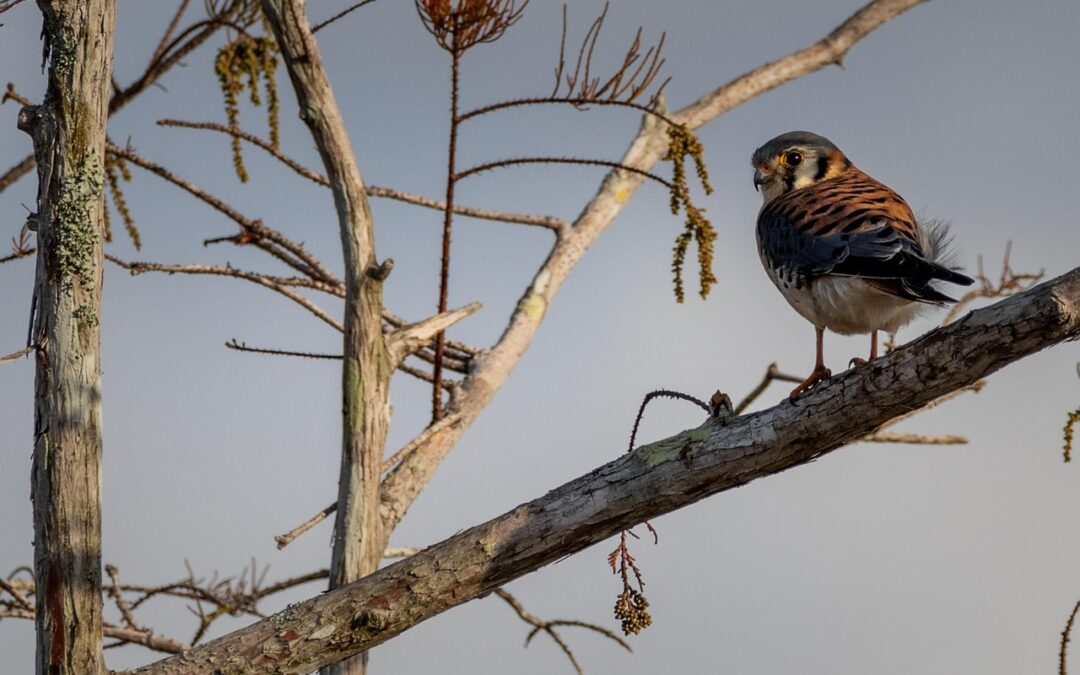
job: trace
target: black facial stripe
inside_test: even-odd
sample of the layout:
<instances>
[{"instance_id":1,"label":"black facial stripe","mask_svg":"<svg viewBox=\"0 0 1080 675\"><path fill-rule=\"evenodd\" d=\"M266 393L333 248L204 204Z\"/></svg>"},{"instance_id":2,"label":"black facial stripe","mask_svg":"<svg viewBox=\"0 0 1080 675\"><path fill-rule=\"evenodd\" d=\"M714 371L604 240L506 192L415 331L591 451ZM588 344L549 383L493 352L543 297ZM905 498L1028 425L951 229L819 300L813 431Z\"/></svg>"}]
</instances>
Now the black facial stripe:
<instances>
[{"instance_id":1,"label":"black facial stripe","mask_svg":"<svg viewBox=\"0 0 1080 675\"><path fill-rule=\"evenodd\" d=\"M817 164L817 171L814 177L814 182L821 180L826 174L828 170L828 160L826 156L823 155L818 157Z\"/></svg>"}]
</instances>

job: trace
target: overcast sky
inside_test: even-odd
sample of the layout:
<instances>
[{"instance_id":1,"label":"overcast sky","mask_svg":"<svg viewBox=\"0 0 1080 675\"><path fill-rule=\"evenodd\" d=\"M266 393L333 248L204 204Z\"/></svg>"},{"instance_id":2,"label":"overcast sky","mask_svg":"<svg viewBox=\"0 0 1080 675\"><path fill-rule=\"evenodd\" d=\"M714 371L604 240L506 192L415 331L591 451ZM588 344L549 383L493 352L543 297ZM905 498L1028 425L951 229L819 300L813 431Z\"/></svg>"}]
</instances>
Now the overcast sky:
<instances>
[{"instance_id":1,"label":"overcast sky","mask_svg":"<svg viewBox=\"0 0 1080 675\"><path fill-rule=\"evenodd\" d=\"M771 363L804 375L813 365L813 329L784 302L759 265L752 232L760 198L751 187L750 153L765 140L793 128L821 132L923 214L952 221L960 262L971 272L981 254L995 273L1008 240L1016 270L1064 274L1080 260L1076 178L1080 4L1066 0L1019 3L968 0L921 5L858 43L845 62L762 96L700 130L716 192L702 201L717 229L716 288L708 300L674 304L669 273L671 244L681 228L662 189L645 186L575 270L508 384L457 447L393 537L393 546L428 545L543 493L621 454L642 394L664 386L705 396L719 388L741 397ZM966 446L856 445L656 520L661 543L635 542L655 620L629 654L590 634L569 630L565 636L589 675L669 672L824 675L1055 672L1060 630L1080 591L1080 467L1061 463L1061 425L1080 400L1076 343L1029 358L992 377L988 387L902 425L909 432L966 434ZM279 553L272 539L319 510L336 496L340 420L337 364L243 355L222 348L225 341L334 352L341 338L319 321L263 288L230 279L128 275L108 268L102 319L105 423L104 555L129 582L161 583L185 575L184 559L200 574L235 574L254 556L274 580L326 566L330 557L328 522ZM444 187L448 60L421 28L411 1L382 0L318 34L367 181L436 197ZM202 49L110 121L110 134L306 244L339 270L338 229L328 193L249 151L250 184L237 182L225 139L203 132L156 127L158 118L225 121L211 63L219 41ZM614 60L641 23L647 40L667 31L668 101L676 109L751 68L820 39L861 5L856 0L746 2L621 0L613 3L599 52ZM372 673L569 673L565 657L543 635L524 651L525 625L494 597L459 607L412 630L373 652ZM551 242L549 232L461 218L455 231L451 305L481 300L485 309L453 330L453 337L483 345L495 339ZM460 140L461 166L530 152L617 159L637 128L639 117L623 110L503 112L467 126ZM108 251L125 259L225 264L278 273L281 268L249 251L200 244L235 230L221 215L135 168L126 193L145 245L139 254L120 233ZM536 0L502 42L477 48L464 59L463 106L549 92L558 49L561 2ZM0 370L0 574L31 562L30 473L33 367L27 359ZM387 307L412 320L433 312L441 216L435 212L375 201L378 255L397 261L386 289ZM618 629L610 610L620 587L603 560L615 542L607 542L509 586L536 615L585 619ZM518 168L470 179L458 191L462 204L575 217L603 175L589 168ZM28 2L2 17L0 78L36 100L43 90L37 10ZM138 76L175 2L120 0L115 73L124 85ZM0 266L0 354L18 349L25 338L33 265L29 259ZM394 379L391 448L399 447L426 422L429 389L401 375ZM29 672L33 663L32 625L8 619L0 624L0 672ZM662 401L648 411L641 440L661 438L701 422L694 408ZM282 75L283 148L310 167L319 163ZM15 236L36 196L30 175L0 195L0 236ZM154 630L188 640L195 623L182 604L161 602L141 616ZM0 172L30 152L29 138L15 130L16 104L0 107ZM865 338L826 337L826 357L835 372L866 349ZM603 5L596 0L575 0L570 9L573 43ZM111 668L130 667L159 657L138 647L107 652ZM265 135L265 112L242 103L242 124ZM349 5L346 0L311 0L316 21ZM264 606L269 611L323 590L313 583ZM904 342L933 327L936 313L902 331ZM758 404L775 405L789 388L776 386ZM223 620L214 635L243 624Z\"/></svg>"}]
</instances>

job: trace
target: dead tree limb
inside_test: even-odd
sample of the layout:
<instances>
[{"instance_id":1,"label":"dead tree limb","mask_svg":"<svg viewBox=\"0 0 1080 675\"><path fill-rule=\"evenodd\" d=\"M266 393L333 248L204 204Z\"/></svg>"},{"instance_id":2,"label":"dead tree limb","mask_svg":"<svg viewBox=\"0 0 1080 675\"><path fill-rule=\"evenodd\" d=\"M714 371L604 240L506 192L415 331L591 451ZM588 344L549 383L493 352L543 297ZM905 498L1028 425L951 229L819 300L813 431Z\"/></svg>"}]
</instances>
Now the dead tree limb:
<instances>
[{"instance_id":1,"label":"dead tree limb","mask_svg":"<svg viewBox=\"0 0 1080 675\"><path fill-rule=\"evenodd\" d=\"M618 458L495 519L469 529L353 583L292 606L260 622L185 653L129 672L144 675L180 675L217 672L304 673L365 651L450 608L495 591L498 587L646 520L683 507L715 494L814 460L881 427L891 419L973 383L1011 363L1062 341L1080 339L1080 273L1078 269L939 328L863 368L848 371L794 403L787 400L762 412L715 420L624 454L616 443L611 450Z\"/></svg>"}]
</instances>

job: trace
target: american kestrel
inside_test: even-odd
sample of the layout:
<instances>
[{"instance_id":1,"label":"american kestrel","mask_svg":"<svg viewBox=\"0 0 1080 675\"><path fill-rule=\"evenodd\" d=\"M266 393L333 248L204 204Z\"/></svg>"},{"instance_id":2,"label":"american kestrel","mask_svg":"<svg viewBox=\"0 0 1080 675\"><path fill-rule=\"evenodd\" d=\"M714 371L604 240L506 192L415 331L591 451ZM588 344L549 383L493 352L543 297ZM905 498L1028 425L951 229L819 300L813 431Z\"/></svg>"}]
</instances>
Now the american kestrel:
<instances>
[{"instance_id":1,"label":"american kestrel","mask_svg":"<svg viewBox=\"0 0 1080 675\"><path fill-rule=\"evenodd\" d=\"M843 335L870 333L871 337L870 361L877 357L877 330L895 331L913 319L926 305L942 305L956 301L933 286L936 280L970 286L974 280L949 268L945 260L948 235L944 223L919 223L908 204L895 192L859 169L828 139L810 132L796 131L780 135L761 146L753 154L755 188L762 191L764 203L758 215L756 230L759 254L769 276L790 304L816 328L816 365L811 375L790 393L793 400L831 374L823 361L823 336L825 328ZM867 363L861 359L852 359L856 365Z\"/></svg>"}]
</instances>

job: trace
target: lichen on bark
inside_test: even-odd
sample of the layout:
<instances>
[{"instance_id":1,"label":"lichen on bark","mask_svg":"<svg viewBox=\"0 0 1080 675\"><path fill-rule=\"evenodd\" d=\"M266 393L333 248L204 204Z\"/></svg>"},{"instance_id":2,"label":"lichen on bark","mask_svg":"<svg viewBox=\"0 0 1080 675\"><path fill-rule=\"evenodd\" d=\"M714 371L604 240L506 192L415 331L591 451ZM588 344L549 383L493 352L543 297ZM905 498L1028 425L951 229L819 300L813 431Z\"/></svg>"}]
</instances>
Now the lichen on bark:
<instances>
[{"instance_id":1,"label":"lichen on bark","mask_svg":"<svg viewBox=\"0 0 1080 675\"><path fill-rule=\"evenodd\" d=\"M59 269L64 287L70 290L73 278L78 278L83 285L91 282L95 261L95 251L101 235L94 218L104 181L104 166L96 151L91 150L81 167L63 179L57 199L55 214L58 260Z\"/></svg>"}]
</instances>

